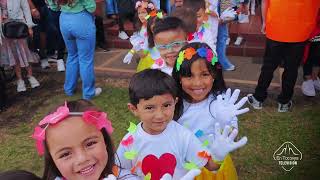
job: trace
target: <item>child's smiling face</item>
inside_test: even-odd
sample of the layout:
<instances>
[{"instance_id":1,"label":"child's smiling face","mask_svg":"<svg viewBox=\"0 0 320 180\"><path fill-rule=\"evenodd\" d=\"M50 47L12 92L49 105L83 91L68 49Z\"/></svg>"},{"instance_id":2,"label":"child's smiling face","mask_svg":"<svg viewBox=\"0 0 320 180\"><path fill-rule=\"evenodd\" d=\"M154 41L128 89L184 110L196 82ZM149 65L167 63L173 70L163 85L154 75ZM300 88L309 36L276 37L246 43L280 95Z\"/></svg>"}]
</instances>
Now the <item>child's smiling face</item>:
<instances>
[{"instance_id":1,"label":"child's smiling face","mask_svg":"<svg viewBox=\"0 0 320 180\"><path fill-rule=\"evenodd\" d=\"M154 40L155 44L159 51L161 56L169 67L174 67L175 62L177 57L180 50L187 42L187 38L186 34L182 29L178 28L179 29L176 29L165 31L159 33L154 36ZM163 48L158 48L161 47Z\"/></svg>"},{"instance_id":2,"label":"child's smiling face","mask_svg":"<svg viewBox=\"0 0 320 180\"><path fill-rule=\"evenodd\" d=\"M171 94L164 94L162 95L157 95L147 100L145 99L141 99L137 105L138 106L133 106L135 105L129 103L128 106L129 110L137 117L141 120L144 131L148 133L149 134L154 135L162 133L166 128L168 123L173 119L174 112L176 101Z\"/></svg>"},{"instance_id":3,"label":"child's smiling face","mask_svg":"<svg viewBox=\"0 0 320 180\"><path fill-rule=\"evenodd\" d=\"M181 77L181 82L182 90L186 93L192 98L191 102L195 103L199 102L203 100L207 97L211 90L213 85L213 77L209 71L207 67L206 63L204 59L199 59L195 61L194 61L191 66L191 76L189 77Z\"/></svg>"},{"instance_id":4,"label":"child's smiling face","mask_svg":"<svg viewBox=\"0 0 320 180\"><path fill-rule=\"evenodd\" d=\"M59 123L55 125L49 126L46 133L46 139L49 151L50 154L56 166L62 175L64 177L69 180L98 180L107 164L108 160L108 156L103 136L101 132L93 125L88 124L83 121L82 117L78 116L72 116Z\"/></svg>"}]
</instances>

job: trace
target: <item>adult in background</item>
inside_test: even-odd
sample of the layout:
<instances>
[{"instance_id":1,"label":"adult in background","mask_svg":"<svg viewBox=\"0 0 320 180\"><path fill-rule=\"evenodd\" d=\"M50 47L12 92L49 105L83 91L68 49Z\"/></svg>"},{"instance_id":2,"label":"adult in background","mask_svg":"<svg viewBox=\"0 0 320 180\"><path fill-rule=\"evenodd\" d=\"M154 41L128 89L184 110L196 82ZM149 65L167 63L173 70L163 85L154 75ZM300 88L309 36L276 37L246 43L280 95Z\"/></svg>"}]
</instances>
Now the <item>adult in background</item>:
<instances>
[{"instance_id":1,"label":"adult in background","mask_svg":"<svg viewBox=\"0 0 320 180\"><path fill-rule=\"evenodd\" d=\"M60 19L60 27L63 38L67 48L68 54L66 65L66 74L64 88L65 93L69 96L73 95L75 91L79 74L79 72L82 82L83 99L91 99L95 96L99 95L103 89L99 88L95 88L94 60L94 56L96 36L96 29L94 21L94 17L93 13L96 8L96 4L95 0L48 0L49 5L52 10L61 10Z\"/></svg>"},{"instance_id":2,"label":"adult in background","mask_svg":"<svg viewBox=\"0 0 320 180\"><path fill-rule=\"evenodd\" d=\"M39 34L35 33L34 34L34 40L40 45L36 48L39 48L39 52L38 53L40 57L41 67L44 69L49 68L49 64L47 59L46 48L46 34L48 25L47 22L48 22L47 17L48 13L48 9L46 5L45 0L28 0L29 6L31 11L32 19L35 24L37 24L37 29L40 33L39 37L35 37Z\"/></svg>"},{"instance_id":3,"label":"adult in background","mask_svg":"<svg viewBox=\"0 0 320 180\"><path fill-rule=\"evenodd\" d=\"M273 72L283 60L284 63L284 71L282 77L282 89L277 99L278 103L278 112L286 112L290 110L292 106L292 102L291 99L293 95L298 72L298 68L303 54L305 43L316 24L316 17L320 4L320 0L283 0L279 1L263 0L261 5L263 22L262 25L262 32L266 34L266 49L260 75L256 89L254 94L248 94L248 102L252 105L254 109L262 109L262 103L267 97L267 90L273 78Z\"/></svg>"}]
</instances>

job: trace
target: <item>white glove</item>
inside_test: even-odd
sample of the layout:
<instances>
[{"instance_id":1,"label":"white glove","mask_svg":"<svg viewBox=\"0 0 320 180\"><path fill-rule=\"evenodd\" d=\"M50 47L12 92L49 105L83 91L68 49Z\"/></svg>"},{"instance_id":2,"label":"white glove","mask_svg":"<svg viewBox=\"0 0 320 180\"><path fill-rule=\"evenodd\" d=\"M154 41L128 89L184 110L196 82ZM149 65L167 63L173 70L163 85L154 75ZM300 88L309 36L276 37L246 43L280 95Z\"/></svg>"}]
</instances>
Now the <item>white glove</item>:
<instances>
[{"instance_id":1,"label":"white glove","mask_svg":"<svg viewBox=\"0 0 320 180\"><path fill-rule=\"evenodd\" d=\"M193 169L191 170L184 176L179 179L181 180L192 180L201 173L201 170L197 169ZM161 179L159 180L171 180L173 179L171 175L167 173L168 174L163 175Z\"/></svg>"},{"instance_id":2,"label":"white glove","mask_svg":"<svg viewBox=\"0 0 320 180\"><path fill-rule=\"evenodd\" d=\"M133 56L132 52L128 52L126 56L124 57L123 62L123 63L130 64L133 57Z\"/></svg>"},{"instance_id":3,"label":"white glove","mask_svg":"<svg viewBox=\"0 0 320 180\"><path fill-rule=\"evenodd\" d=\"M213 116L219 124L223 127L226 125L230 125L231 121L233 120L235 116L242 114L243 114L249 111L249 108L240 109L247 101L247 97L243 97L237 104L236 102L239 96L240 92L239 88L235 90L231 96L231 89L229 88L224 95L219 95L217 96L217 100L214 102L210 108L213 112Z\"/></svg>"},{"instance_id":4,"label":"white glove","mask_svg":"<svg viewBox=\"0 0 320 180\"><path fill-rule=\"evenodd\" d=\"M213 160L218 161L223 161L226 155L231 152L243 146L247 143L247 137L243 137L237 142L234 141L234 140L238 133L238 130L234 128L230 134L229 133L231 129L230 126L225 126L223 133L219 123L216 123L215 126L215 136L213 140L210 148L212 153L213 159Z\"/></svg>"},{"instance_id":5,"label":"white glove","mask_svg":"<svg viewBox=\"0 0 320 180\"><path fill-rule=\"evenodd\" d=\"M220 18L220 19L225 20L231 20L235 19L237 13L235 12L233 8L230 7L228 8L221 13Z\"/></svg>"},{"instance_id":6,"label":"white glove","mask_svg":"<svg viewBox=\"0 0 320 180\"><path fill-rule=\"evenodd\" d=\"M103 180L116 180L117 179L113 174L109 174L106 178L103 178Z\"/></svg>"}]
</instances>

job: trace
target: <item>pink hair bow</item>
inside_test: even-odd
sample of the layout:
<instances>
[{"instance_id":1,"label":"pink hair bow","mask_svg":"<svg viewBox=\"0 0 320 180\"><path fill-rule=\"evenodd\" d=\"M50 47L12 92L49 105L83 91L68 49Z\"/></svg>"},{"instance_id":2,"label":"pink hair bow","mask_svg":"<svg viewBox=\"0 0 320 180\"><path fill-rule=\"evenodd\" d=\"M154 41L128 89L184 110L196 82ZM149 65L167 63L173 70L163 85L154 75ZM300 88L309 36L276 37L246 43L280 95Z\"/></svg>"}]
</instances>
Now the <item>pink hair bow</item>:
<instances>
[{"instance_id":1,"label":"pink hair bow","mask_svg":"<svg viewBox=\"0 0 320 180\"><path fill-rule=\"evenodd\" d=\"M70 112L68 108L66 102L65 105L58 108L57 111L51 114L47 115L44 119L40 121L37 127L35 127L34 132L31 137L36 141L36 148L38 152L39 156L44 154L44 147L43 142L45 139L45 132L49 125L57 124L65 119L69 116L71 115L78 116L82 116L83 120L87 123L94 125L98 130L105 128L107 132L111 135L113 131L113 128L111 122L108 118L106 113L104 112L93 111L77 112Z\"/></svg>"}]
</instances>

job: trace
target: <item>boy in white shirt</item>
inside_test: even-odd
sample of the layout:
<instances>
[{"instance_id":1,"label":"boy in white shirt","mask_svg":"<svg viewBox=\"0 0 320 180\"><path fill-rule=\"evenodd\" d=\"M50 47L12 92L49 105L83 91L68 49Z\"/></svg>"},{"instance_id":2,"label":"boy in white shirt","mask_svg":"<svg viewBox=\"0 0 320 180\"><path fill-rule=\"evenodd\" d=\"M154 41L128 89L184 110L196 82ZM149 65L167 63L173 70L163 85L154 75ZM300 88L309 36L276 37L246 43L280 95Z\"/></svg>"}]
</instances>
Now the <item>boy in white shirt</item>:
<instances>
[{"instance_id":1,"label":"boy in white shirt","mask_svg":"<svg viewBox=\"0 0 320 180\"><path fill-rule=\"evenodd\" d=\"M216 152L210 153L201 143L193 133L176 122L172 121L177 101L177 90L176 83L172 77L156 69L148 69L134 75L130 82L129 89L130 103L127 104L129 109L141 122L137 126L131 123L127 133L119 145L117 152L119 164L122 168L129 170L134 174L136 174L142 178L147 178L154 180L186 179L190 180L200 173L199 169L205 167L211 171L217 171L223 162L224 157L230 152L246 144L246 138L234 143L235 132L221 134L221 129L217 124L217 130L215 133L215 137L212 143L219 147ZM223 132L230 132L230 127L226 127Z\"/></svg>"}]
</instances>

